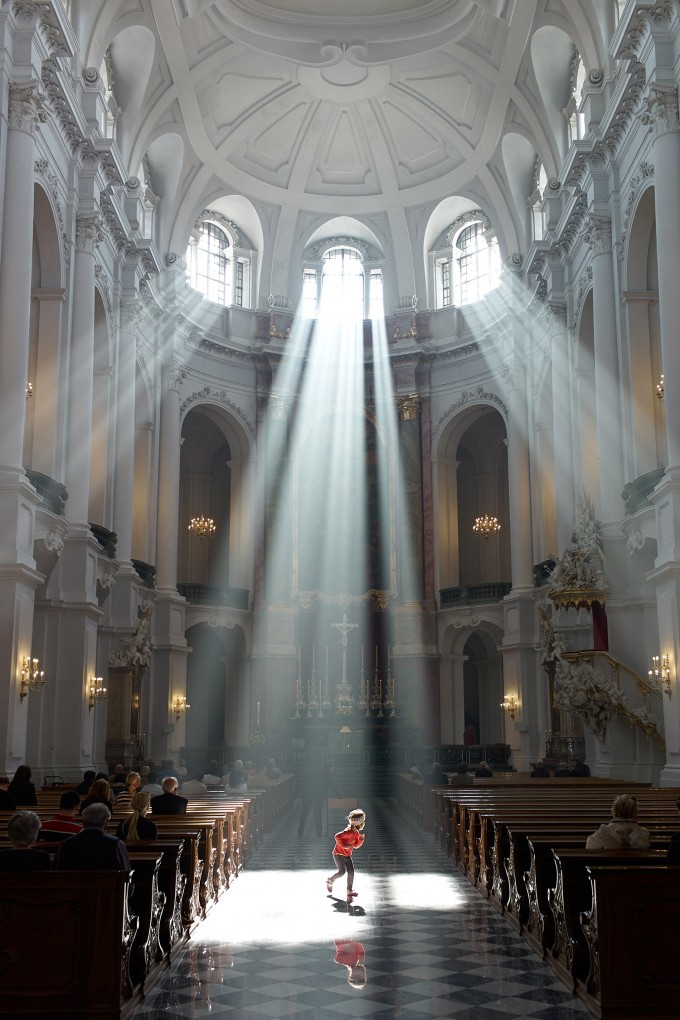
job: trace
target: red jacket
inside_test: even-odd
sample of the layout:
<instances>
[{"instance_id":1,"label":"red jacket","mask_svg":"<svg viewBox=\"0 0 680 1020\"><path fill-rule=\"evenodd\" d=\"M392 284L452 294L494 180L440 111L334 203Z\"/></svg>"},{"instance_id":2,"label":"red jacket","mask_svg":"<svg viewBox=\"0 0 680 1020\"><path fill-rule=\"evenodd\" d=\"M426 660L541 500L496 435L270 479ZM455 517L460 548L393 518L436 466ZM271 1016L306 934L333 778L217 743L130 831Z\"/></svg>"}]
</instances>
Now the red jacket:
<instances>
[{"instance_id":1,"label":"red jacket","mask_svg":"<svg viewBox=\"0 0 680 1020\"><path fill-rule=\"evenodd\" d=\"M358 829L350 828L343 830L335 835L335 845L333 853L345 857L351 857L353 849L362 846L365 836Z\"/></svg>"}]
</instances>

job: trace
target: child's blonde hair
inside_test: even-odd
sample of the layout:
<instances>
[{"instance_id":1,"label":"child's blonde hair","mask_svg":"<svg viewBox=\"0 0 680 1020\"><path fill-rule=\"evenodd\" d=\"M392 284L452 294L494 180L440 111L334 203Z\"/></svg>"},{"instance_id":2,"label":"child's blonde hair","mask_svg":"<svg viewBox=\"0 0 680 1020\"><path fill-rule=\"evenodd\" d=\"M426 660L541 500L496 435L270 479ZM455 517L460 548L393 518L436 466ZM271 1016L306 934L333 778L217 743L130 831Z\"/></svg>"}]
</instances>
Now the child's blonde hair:
<instances>
[{"instance_id":1,"label":"child's blonde hair","mask_svg":"<svg viewBox=\"0 0 680 1020\"><path fill-rule=\"evenodd\" d=\"M362 828L365 823L365 812L361 809L355 809L350 812L348 816L348 820L351 825L355 825Z\"/></svg>"}]
</instances>

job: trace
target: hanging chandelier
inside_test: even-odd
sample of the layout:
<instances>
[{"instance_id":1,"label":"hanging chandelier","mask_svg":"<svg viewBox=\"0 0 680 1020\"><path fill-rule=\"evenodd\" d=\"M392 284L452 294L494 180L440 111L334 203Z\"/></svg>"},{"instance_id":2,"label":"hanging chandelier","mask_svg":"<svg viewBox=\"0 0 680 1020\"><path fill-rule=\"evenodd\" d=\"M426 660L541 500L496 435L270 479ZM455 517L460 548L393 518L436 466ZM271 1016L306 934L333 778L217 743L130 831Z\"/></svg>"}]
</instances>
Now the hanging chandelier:
<instances>
[{"instance_id":1,"label":"hanging chandelier","mask_svg":"<svg viewBox=\"0 0 680 1020\"><path fill-rule=\"evenodd\" d=\"M502 529L496 517L491 517L486 514L482 517L476 517L472 530L477 536L486 539L497 534Z\"/></svg>"},{"instance_id":2,"label":"hanging chandelier","mask_svg":"<svg viewBox=\"0 0 680 1020\"><path fill-rule=\"evenodd\" d=\"M192 518L188 526L188 530L190 534L195 536L202 540L207 537L211 537L215 533L216 529L213 519L207 518L202 514L198 517Z\"/></svg>"}]
</instances>

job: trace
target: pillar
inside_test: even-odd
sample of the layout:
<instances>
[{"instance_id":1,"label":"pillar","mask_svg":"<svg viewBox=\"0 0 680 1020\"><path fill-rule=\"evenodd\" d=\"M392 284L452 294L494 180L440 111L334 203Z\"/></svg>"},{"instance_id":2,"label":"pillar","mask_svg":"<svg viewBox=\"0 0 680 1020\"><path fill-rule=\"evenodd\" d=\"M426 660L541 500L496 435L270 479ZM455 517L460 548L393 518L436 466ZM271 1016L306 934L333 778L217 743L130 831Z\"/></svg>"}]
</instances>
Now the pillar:
<instances>
[{"instance_id":1,"label":"pillar","mask_svg":"<svg viewBox=\"0 0 680 1020\"><path fill-rule=\"evenodd\" d=\"M419 398L417 394L398 397L400 476L397 483L402 485L402 492L398 495L397 506L403 505L405 521L397 522L399 542L397 551L399 596L402 601L415 601L423 596L423 498L419 407Z\"/></svg>"},{"instance_id":2,"label":"pillar","mask_svg":"<svg viewBox=\"0 0 680 1020\"><path fill-rule=\"evenodd\" d=\"M569 336L566 323L566 310L564 306L552 306L555 318L552 339L552 391L553 413L553 458L555 485L557 547L553 551L558 557L570 542L575 510L572 418L570 398L572 377L569 355Z\"/></svg>"},{"instance_id":3,"label":"pillar","mask_svg":"<svg viewBox=\"0 0 680 1020\"><path fill-rule=\"evenodd\" d=\"M532 525L527 403L527 380L520 356L511 370L507 372L505 377L508 390L508 471L511 565L513 591L522 592L533 589Z\"/></svg>"},{"instance_id":4,"label":"pillar","mask_svg":"<svg viewBox=\"0 0 680 1020\"><path fill-rule=\"evenodd\" d=\"M163 367L160 415L160 430L156 562L157 572L157 587L159 591L168 592L176 591L179 514L180 460L180 384L184 374L176 362L172 362Z\"/></svg>"},{"instance_id":5,"label":"pillar","mask_svg":"<svg viewBox=\"0 0 680 1020\"><path fill-rule=\"evenodd\" d=\"M135 300L127 300L122 304L118 346L117 390L116 409L116 449L114 499L114 527L117 537L117 559L125 565L131 562L134 488L135 421L136 329L138 318L138 306Z\"/></svg>"},{"instance_id":6,"label":"pillar","mask_svg":"<svg viewBox=\"0 0 680 1020\"><path fill-rule=\"evenodd\" d=\"M608 217L594 215L589 218L586 237L592 252L593 286L593 318L596 420L600 492L599 509L604 523L618 522L622 516L623 461L619 382L616 301L611 223Z\"/></svg>"}]
</instances>

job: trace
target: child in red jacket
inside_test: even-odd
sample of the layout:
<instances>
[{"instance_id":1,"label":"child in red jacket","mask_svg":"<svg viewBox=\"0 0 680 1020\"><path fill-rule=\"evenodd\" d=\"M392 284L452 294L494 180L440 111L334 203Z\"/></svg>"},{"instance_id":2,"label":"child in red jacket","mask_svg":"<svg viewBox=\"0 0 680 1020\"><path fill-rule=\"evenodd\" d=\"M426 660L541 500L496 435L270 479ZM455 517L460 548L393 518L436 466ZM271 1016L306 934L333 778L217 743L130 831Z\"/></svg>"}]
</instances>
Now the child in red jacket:
<instances>
[{"instance_id":1,"label":"child in red jacket","mask_svg":"<svg viewBox=\"0 0 680 1020\"><path fill-rule=\"evenodd\" d=\"M363 831L365 823L365 812L360 809L353 809L348 816L348 826L340 832L335 835L335 845L332 856L337 869L336 873L326 879L327 893L332 893L333 882L344 874L347 874L347 898L351 899L358 894L353 890L354 868L352 857L353 849L360 847L364 841Z\"/></svg>"}]
</instances>

